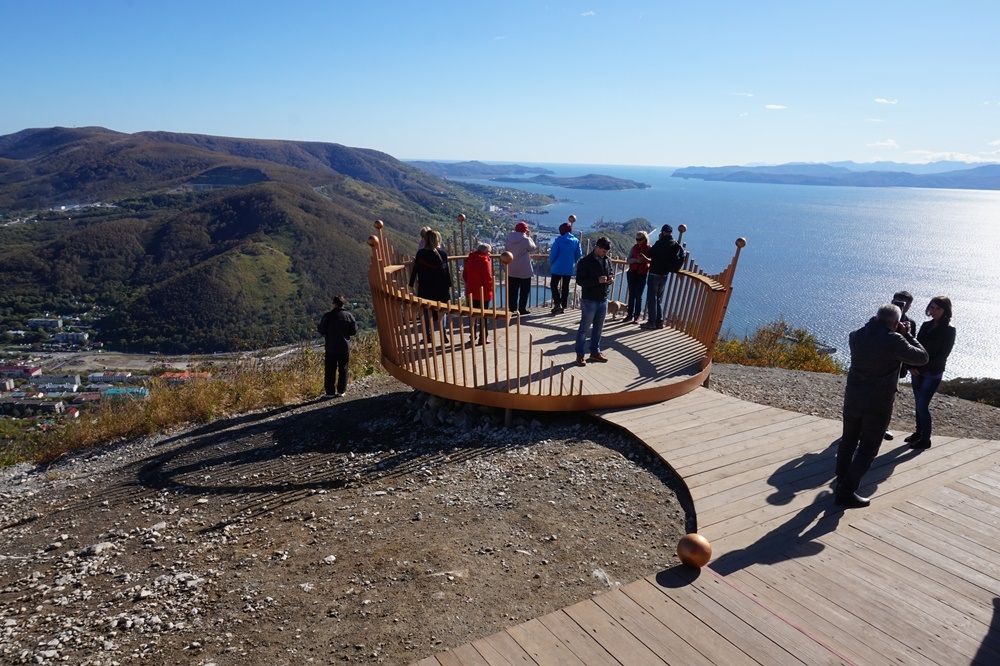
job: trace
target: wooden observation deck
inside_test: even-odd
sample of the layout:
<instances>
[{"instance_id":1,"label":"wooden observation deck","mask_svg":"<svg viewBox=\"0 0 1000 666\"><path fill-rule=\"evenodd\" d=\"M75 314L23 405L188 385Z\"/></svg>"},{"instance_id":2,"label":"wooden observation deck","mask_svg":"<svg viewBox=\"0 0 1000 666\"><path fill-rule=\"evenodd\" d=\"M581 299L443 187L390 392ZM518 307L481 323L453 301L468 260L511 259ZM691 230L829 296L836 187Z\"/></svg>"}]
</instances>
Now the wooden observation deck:
<instances>
[{"instance_id":1,"label":"wooden observation deck","mask_svg":"<svg viewBox=\"0 0 1000 666\"><path fill-rule=\"evenodd\" d=\"M579 320L577 287L573 286L569 309L562 315L550 315L546 299L548 278L547 255L533 255L536 271L529 304L536 312L524 316L496 305L507 281L506 266L498 254L492 255L498 294L490 308L474 308L465 303L439 302L417 297L408 287L411 261L395 249L382 222L378 220L368 242L372 249L369 278L383 365L390 374L416 389L448 399L508 409L543 411L572 411L644 405L675 398L703 385L710 373L712 356L732 291L733 278L744 240L737 238L735 254L727 267L716 275L707 274L691 259L681 271L668 277L665 292L665 328L651 331L623 321L624 313L605 321L602 347L610 362L576 367L574 345ZM471 251L463 228L446 247L452 267L453 287L464 293L461 277L464 258ZM611 299L626 301L625 259L612 259L616 273ZM472 323L478 323L488 331L488 342L473 345Z\"/></svg>"}]
</instances>

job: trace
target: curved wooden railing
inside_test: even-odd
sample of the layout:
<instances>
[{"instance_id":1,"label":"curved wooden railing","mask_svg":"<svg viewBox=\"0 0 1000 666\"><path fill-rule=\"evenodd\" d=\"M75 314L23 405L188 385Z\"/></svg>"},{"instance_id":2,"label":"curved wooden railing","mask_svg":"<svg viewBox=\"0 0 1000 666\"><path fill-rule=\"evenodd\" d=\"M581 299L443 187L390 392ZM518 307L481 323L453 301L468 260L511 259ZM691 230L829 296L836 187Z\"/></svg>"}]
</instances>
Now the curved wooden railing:
<instances>
[{"instance_id":1,"label":"curved wooden railing","mask_svg":"<svg viewBox=\"0 0 1000 666\"><path fill-rule=\"evenodd\" d=\"M459 303L433 301L416 296L408 286L411 260L394 248L381 221L375 221L376 233L367 240L372 249L369 279L383 366L394 376L417 389L446 398L497 407L531 410L560 411L643 404L669 399L693 389L704 382L710 370L712 356L732 291L732 282L744 239L737 239L735 253L729 265L718 274L710 275L689 259L682 270L669 276L665 289L664 317L670 327L703 347L699 372L664 386L633 391L602 394L584 390L583 382L544 358L531 333L522 332L522 317L497 304L506 282L506 267L499 254L493 254L497 296L489 308ZM461 269L468 250L463 229L460 242L457 233L446 249L450 255L454 285L461 289ZM610 298L624 301L626 261L613 258L616 275ZM488 331L489 341L469 348L464 341L472 336L474 323ZM536 278L532 292L534 308L544 304L548 286ZM547 255L534 255L536 262L547 264ZM571 306L578 301L575 283Z\"/></svg>"}]
</instances>

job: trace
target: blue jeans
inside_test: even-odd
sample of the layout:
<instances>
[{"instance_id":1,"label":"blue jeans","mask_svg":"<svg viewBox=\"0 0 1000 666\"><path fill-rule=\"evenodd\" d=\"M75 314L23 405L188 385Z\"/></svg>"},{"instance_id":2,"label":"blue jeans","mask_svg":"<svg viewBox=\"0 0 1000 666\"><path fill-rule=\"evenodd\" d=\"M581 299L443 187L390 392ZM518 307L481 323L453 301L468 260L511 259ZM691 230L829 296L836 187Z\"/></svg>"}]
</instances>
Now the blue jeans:
<instances>
[{"instance_id":1,"label":"blue jeans","mask_svg":"<svg viewBox=\"0 0 1000 666\"><path fill-rule=\"evenodd\" d=\"M942 379L942 374L930 375L922 373L912 376L912 388L914 397L916 417L916 431L920 433L924 439L930 438L932 429L932 420L929 405Z\"/></svg>"},{"instance_id":2,"label":"blue jeans","mask_svg":"<svg viewBox=\"0 0 1000 666\"><path fill-rule=\"evenodd\" d=\"M628 297L626 321L630 318L637 320L641 314L642 308L642 298L646 283L646 275L634 271L630 271L626 273L628 285Z\"/></svg>"},{"instance_id":3,"label":"blue jeans","mask_svg":"<svg viewBox=\"0 0 1000 666\"><path fill-rule=\"evenodd\" d=\"M585 343L588 329L593 326L590 341L590 351L591 355L599 354L601 350L600 345L603 327L607 312L608 300L599 301L582 299L581 304L581 319L576 338L575 350L578 357L584 356Z\"/></svg>"},{"instance_id":4,"label":"blue jeans","mask_svg":"<svg viewBox=\"0 0 1000 666\"><path fill-rule=\"evenodd\" d=\"M667 275L661 275L650 273L647 276L647 314L649 323L656 325L662 324L664 319L663 305L665 284L667 279Z\"/></svg>"}]
</instances>

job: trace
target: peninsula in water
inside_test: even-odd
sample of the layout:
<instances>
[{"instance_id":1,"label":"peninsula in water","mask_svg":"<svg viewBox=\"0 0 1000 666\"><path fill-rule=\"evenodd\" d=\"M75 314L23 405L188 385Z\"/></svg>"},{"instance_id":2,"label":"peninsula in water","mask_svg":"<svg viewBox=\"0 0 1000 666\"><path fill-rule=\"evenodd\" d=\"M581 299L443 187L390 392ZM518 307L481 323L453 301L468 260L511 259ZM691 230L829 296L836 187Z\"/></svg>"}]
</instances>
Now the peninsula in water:
<instances>
[{"instance_id":1,"label":"peninsula in water","mask_svg":"<svg viewBox=\"0 0 1000 666\"><path fill-rule=\"evenodd\" d=\"M424 161L408 161L410 165L435 176L447 178L487 178L512 175L537 174L552 174L552 171L541 167L535 167L516 164L488 164L478 161L446 162Z\"/></svg>"},{"instance_id":2,"label":"peninsula in water","mask_svg":"<svg viewBox=\"0 0 1000 666\"><path fill-rule=\"evenodd\" d=\"M529 183L563 187L571 189L608 190L645 189L650 185L641 182L604 175L596 174L588 174L583 176L571 177L557 177L549 175L540 175L529 178L501 177L493 177L491 181L510 183Z\"/></svg>"},{"instance_id":3,"label":"peninsula in water","mask_svg":"<svg viewBox=\"0 0 1000 666\"><path fill-rule=\"evenodd\" d=\"M792 163L770 166L688 167L674 171L673 176L687 179L692 178L709 181L809 185L870 187L905 187L1000 190L1000 164L976 165L956 162L940 163L942 171L933 172L933 165L869 164L841 163L834 164Z\"/></svg>"}]
</instances>

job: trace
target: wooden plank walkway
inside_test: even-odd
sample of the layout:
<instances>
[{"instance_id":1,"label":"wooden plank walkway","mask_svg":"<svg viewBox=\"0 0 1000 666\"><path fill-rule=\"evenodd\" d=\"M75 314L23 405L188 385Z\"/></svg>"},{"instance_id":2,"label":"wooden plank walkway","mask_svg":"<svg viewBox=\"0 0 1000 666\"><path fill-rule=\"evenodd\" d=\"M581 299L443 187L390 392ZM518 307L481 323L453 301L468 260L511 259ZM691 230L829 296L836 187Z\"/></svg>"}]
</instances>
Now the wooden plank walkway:
<instances>
[{"instance_id":1,"label":"wooden plank walkway","mask_svg":"<svg viewBox=\"0 0 1000 666\"><path fill-rule=\"evenodd\" d=\"M870 664L1000 665L1000 441L939 437L930 450L915 453L900 442L886 442L860 492L875 494L871 508L847 511L836 508L829 488L841 423L754 404L700 389L668 402L635 409L602 412L597 416L638 436L686 481L694 502L700 532L713 542L715 558L700 574L678 566L471 643L423 659L419 664Z\"/></svg>"}]
</instances>

